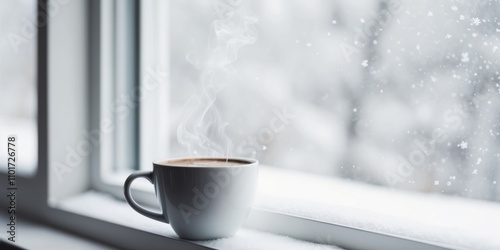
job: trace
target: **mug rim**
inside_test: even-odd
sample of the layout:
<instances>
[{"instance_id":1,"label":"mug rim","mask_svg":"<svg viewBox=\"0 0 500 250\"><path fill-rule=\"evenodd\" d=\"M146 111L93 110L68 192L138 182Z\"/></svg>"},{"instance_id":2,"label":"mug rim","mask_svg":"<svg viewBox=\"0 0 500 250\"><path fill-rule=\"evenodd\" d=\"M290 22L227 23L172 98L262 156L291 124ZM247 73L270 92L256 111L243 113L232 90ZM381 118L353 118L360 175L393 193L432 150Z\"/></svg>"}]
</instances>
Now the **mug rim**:
<instances>
[{"instance_id":1,"label":"mug rim","mask_svg":"<svg viewBox=\"0 0 500 250\"><path fill-rule=\"evenodd\" d=\"M236 167L249 167L258 165L258 160L252 158L238 157L206 157L200 156L202 157L184 157L170 158L161 160L157 160L153 162L153 166L166 167L191 168L229 168L226 166L219 166L209 167L205 166L201 167L193 166L186 166L172 165L172 163L186 161L195 160L199 160L201 161L206 160L225 161L229 161L238 163L242 163L237 165L231 166L231 168Z\"/></svg>"}]
</instances>

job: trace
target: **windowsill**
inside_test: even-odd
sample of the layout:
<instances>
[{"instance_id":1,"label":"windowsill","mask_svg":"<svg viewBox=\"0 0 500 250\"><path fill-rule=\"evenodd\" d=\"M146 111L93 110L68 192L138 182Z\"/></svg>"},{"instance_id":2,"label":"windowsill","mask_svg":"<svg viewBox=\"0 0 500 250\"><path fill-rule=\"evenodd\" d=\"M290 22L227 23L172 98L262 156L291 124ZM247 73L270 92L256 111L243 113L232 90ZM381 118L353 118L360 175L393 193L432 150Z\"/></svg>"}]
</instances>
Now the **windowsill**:
<instances>
[{"instance_id":1,"label":"windowsill","mask_svg":"<svg viewBox=\"0 0 500 250\"><path fill-rule=\"evenodd\" d=\"M318 176L310 174L267 167L262 167L259 182L259 188L255 205L260 210L267 210L282 214L286 214L328 224L403 238L461 248L488 249L500 249L500 240L496 233L500 231L499 204L436 194L423 194L389 189L335 178ZM123 201L95 192L88 192L60 202L56 206L61 209L109 222L133 228L174 239L179 239L168 225L146 218L135 212ZM234 238L195 243L205 246L221 249L240 249L244 247L261 248L265 249L269 244L288 245L287 250L299 245L301 250L315 244L242 228ZM331 233L319 234L307 240L337 244L339 236ZM259 212L253 211L247 224L254 228L262 228L252 226L252 216ZM263 238L267 239L264 247L260 245Z\"/></svg>"},{"instance_id":2,"label":"windowsill","mask_svg":"<svg viewBox=\"0 0 500 250\"><path fill-rule=\"evenodd\" d=\"M166 224L146 218L132 210L127 204L122 201L101 193L91 191L70 198L57 204L57 208L111 223L136 229L150 233L185 242L189 245L193 243L199 245L216 249L269 249L270 246L278 246L283 249L314 249L320 246L320 249L340 249L336 247L312 243L274 234L257 231L246 228L241 228L234 237L207 241L188 241L179 239L170 226Z\"/></svg>"},{"instance_id":3,"label":"windowsill","mask_svg":"<svg viewBox=\"0 0 500 250\"><path fill-rule=\"evenodd\" d=\"M500 228L500 204L496 203L437 194L429 194L404 191L375 186L352 181L291 171L284 171L274 168L267 168L265 172L265 178L260 178L259 195L256 206L260 208L283 214L289 214L313 220L405 238L457 247L480 249L500 249L500 239L498 235Z\"/></svg>"},{"instance_id":4,"label":"windowsill","mask_svg":"<svg viewBox=\"0 0 500 250\"><path fill-rule=\"evenodd\" d=\"M34 221L28 220L23 216L19 216L16 222L17 233L15 242L8 241L7 237L11 235L4 233L2 236L2 240L12 245L26 249L60 249L83 250L93 249L106 250L113 250L114 248L92 240L68 233L59 229L42 224ZM7 213L0 213L0 220L4 222L8 221Z\"/></svg>"}]
</instances>

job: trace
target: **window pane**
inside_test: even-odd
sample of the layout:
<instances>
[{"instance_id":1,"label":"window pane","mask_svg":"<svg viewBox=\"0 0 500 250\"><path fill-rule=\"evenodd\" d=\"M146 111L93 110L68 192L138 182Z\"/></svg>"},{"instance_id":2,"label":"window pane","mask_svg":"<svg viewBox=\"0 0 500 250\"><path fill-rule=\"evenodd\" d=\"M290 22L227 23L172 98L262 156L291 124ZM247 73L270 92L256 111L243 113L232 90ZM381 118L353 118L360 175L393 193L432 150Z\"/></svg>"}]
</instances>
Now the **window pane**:
<instances>
[{"instance_id":1,"label":"window pane","mask_svg":"<svg viewBox=\"0 0 500 250\"><path fill-rule=\"evenodd\" d=\"M423 192L434 192L490 200L500 200L499 182L500 172L500 91L498 65L498 21L499 3L492 1L428 1L423 2L399 1L374 1L362 5L345 1L248 1L250 14L239 7L239 1L170 1L170 109L168 115L170 119L170 156L205 155L232 155L254 157L266 165L346 178L373 184ZM224 14L236 9L230 18Z\"/></svg>"},{"instance_id":2,"label":"window pane","mask_svg":"<svg viewBox=\"0 0 500 250\"><path fill-rule=\"evenodd\" d=\"M169 157L198 156L239 156L256 158L265 165L339 177L376 185L422 192L430 192L496 201L500 201L499 172L500 150L500 91L497 52L500 43L496 35L499 31L496 17L499 7L497 2L440 2L426 1L424 5L405 1L377 1L361 6L345 1L254 1L246 3L242 1L169 1L167 28L160 7L141 17L141 43L140 89L150 77L159 84L141 90L138 113L139 169L150 169L152 160ZM155 56L144 56L146 50L156 52ZM167 72L163 71L167 55L169 59ZM160 1L153 1L155 6L161 6Z\"/></svg>"},{"instance_id":3,"label":"window pane","mask_svg":"<svg viewBox=\"0 0 500 250\"><path fill-rule=\"evenodd\" d=\"M0 166L6 165L7 137L12 134L17 135L16 169L18 174L32 174L36 171L37 157L37 140L36 117L37 113L36 76L36 45L37 41L36 30L36 0L22 0L20 1L0 1L0 47L1 56L0 63L0 146ZM3 166L2 171L7 170Z\"/></svg>"}]
</instances>

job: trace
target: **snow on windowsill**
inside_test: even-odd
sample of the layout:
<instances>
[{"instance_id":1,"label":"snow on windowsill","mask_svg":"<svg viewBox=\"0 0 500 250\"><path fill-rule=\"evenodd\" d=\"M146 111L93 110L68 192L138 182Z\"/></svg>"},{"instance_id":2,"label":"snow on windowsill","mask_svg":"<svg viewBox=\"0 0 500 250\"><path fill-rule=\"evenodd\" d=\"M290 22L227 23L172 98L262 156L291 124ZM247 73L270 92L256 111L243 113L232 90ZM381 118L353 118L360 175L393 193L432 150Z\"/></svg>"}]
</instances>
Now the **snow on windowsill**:
<instances>
[{"instance_id":1,"label":"snow on windowsill","mask_svg":"<svg viewBox=\"0 0 500 250\"><path fill-rule=\"evenodd\" d=\"M108 195L93 191L90 191L67 199L58 203L57 208L109 222L164 236L170 238L179 239L173 230L170 225L147 218L137 213L124 202ZM275 249L300 250L311 249L342 249L337 247L312 243L274 234L252 230L245 228L241 228L234 237L205 241L191 241L191 242L204 246L216 249L233 249L250 250L269 249L270 246L275 246Z\"/></svg>"},{"instance_id":2,"label":"snow on windowsill","mask_svg":"<svg viewBox=\"0 0 500 250\"><path fill-rule=\"evenodd\" d=\"M500 249L500 204L491 202L475 200L438 194L425 194L391 189L336 178L326 177L292 171L284 171L274 168L262 168L256 207L268 210L351 227L430 242L442 243L460 247L478 249Z\"/></svg>"}]
</instances>

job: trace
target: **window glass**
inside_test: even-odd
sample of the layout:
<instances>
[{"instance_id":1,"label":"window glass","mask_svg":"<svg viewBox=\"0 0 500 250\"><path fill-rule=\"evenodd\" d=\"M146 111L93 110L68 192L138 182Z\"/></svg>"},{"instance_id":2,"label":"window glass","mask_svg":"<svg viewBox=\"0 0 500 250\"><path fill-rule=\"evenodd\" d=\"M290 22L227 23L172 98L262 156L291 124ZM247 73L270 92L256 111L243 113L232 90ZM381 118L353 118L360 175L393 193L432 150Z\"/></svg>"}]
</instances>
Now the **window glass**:
<instances>
[{"instance_id":1,"label":"window glass","mask_svg":"<svg viewBox=\"0 0 500 250\"><path fill-rule=\"evenodd\" d=\"M36 0L22 0L20 1L0 1L0 52L1 56L0 63L0 158L0 166L7 165L7 137L11 135L17 135L16 169L18 174L32 174L36 171L37 157L37 138L36 117L37 113L36 62L37 25L36 16ZM2 171L7 170L3 166Z\"/></svg>"},{"instance_id":2,"label":"window glass","mask_svg":"<svg viewBox=\"0 0 500 250\"><path fill-rule=\"evenodd\" d=\"M158 119L168 118L168 134L154 140L169 140L169 151L164 157L197 156L239 156L257 158L264 165L339 177L376 185L423 192L433 192L489 200L500 200L500 115L500 91L498 65L499 4L493 1L371 1L365 4L358 4L351 1L223 1L171 1L169 9L169 73L168 110L157 114Z\"/></svg>"}]
</instances>

